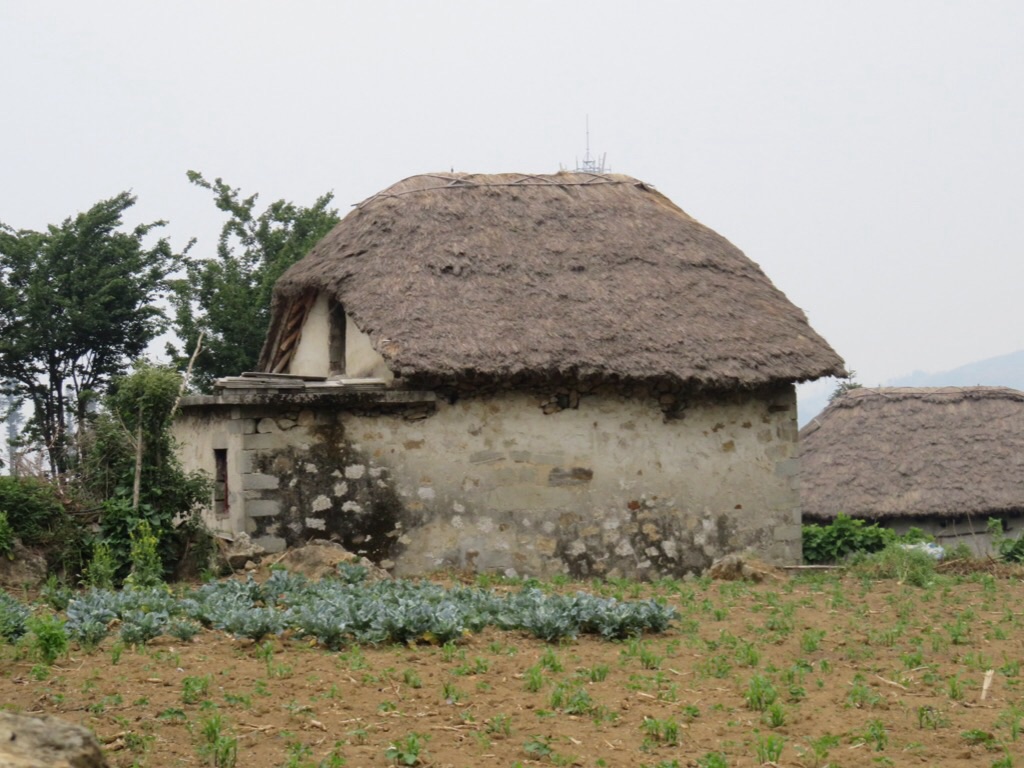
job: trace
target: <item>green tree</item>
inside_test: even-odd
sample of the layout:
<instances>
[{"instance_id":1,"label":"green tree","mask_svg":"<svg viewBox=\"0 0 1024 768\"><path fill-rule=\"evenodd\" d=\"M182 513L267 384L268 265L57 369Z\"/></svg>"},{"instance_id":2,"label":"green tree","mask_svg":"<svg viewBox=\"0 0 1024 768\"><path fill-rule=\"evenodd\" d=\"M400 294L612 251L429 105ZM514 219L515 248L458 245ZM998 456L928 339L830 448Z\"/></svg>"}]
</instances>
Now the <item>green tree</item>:
<instances>
[{"instance_id":1,"label":"green tree","mask_svg":"<svg viewBox=\"0 0 1024 768\"><path fill-rule=\"evenodd\" d=\"M181 376L171 367L152 365L143 361L136 364L132 373L114 381L90 432L82 467L82 479L94 496L104 500L101 523L104 540L116 562L124 569L130 557L133 534L137 533L140 522L145 521L157 542L164 569L169 572L202 536L198 511L212 496L212 487L204 474L184 472L176 456L170 430L182 382Z\"/></svg>"},{"instance_id":2,"label":"green tree","mask_svg":"<svg viewBox=\"0 0 1024 768\"><path fill-rule=\"evenodd\" d=\"M16 230L0 222L0 379L6 394L31 403L33 413L28 432L45 447L53 473L66 472L74 458L72 435L76 424L82 424L92 403L112 377L122 373L165 326L165 318L155 303L168 287L167 277L183 263L184 253L175 253L165 238L148 245L151 232L166 222L160 221L121 231L123 214L137 199L126 191L43 231Z\"/></svg>"},{"instance_id":3,"label":"green tree","mask_svg":"<svg viewBox=\"0 0 1024 768\"><path fill-rule=\"evenodd\" d=\"M851 370L846 378L837 379L837 384L833 391L829 397L829 403L848 392L857 389L862 388L863 385L855 380L856 374L856 370Z\"/></svg>"},{"instance_id":4,"label":"green tree","mask_svg":"<svg viewBox=\"0 0 1024 768\"><path fill-rule=\"evenodd\" d=\"M258 195L243 197L239 189L230 187L219 178L210 183L198 172L188 171L189 182L213 193L214 204L228 216L221 230L215 258L193 261L188 265L186 279L176 281L174 300L177 333L184 343L183 349L168 348L180 365L186 361L203 333L203 349L196 358L193 371L197 382L205 387L215 378L255 369L269 324L270 306L273 285L286 269L305 255L339 220L337 209L331 208L333 193L323 194L308 208L278 199L261 212L256 211Z\"/></svg>"}]
</instances>

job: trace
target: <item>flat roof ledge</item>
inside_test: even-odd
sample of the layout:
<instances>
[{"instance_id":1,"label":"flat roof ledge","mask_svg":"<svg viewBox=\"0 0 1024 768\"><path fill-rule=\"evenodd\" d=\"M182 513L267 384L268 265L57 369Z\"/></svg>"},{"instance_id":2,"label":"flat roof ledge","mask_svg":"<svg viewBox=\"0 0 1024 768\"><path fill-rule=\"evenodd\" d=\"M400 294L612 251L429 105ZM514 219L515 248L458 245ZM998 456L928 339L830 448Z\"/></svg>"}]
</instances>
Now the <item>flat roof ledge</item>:
<instances>
[{"instance_id":1,"label":"flat roof ledge","mask_svg":"<svg viewBox=\"0 0 1024 768\"><path fill-rule=\"evenodd\" d=\"M180 402L181 411L232 406L320 406L357 409L379 407L430 404L436 403L437 399L435 392L391 389L381 390L350 390L344 387L327 387L320 389L286 389L261 388L257 390L233 390L214 395L196 395L183 397Z\"/></svg>"}]
</instances>

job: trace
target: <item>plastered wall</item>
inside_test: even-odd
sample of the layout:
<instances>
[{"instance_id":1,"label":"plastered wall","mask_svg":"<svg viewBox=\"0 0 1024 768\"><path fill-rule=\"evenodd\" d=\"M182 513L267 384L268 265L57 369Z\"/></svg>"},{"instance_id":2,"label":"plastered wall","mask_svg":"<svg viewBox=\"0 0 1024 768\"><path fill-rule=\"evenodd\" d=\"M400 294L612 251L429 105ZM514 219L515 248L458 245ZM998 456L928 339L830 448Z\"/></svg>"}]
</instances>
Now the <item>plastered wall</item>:
<instances>
[{"instance_id":1,"label":"plastered wall","mask_svg":"<svg viewBox=\"0 0 1024 768\"><path fill-rule=\"evenodd\" d=\"M578 407L545 414L539 397L521 392L437 403L432 411L394 409L386 413L340 407L289 407L288 402L235 407L189 406L176 426L186 467L211 469L213 447L229 445L230 485L239 496L228 517L210 522L248 531L271 551L316 536L332 536L409 576L451 567L510 574L653 577L699 571L723 553L748 550L771 562L799 563L801 532L797 482L795 396L791 386L715 400L691 400L676 418L667 418L657 402L604 394L580 397Z\"/></svg>"},{"instance_id":2,"label":"plastered wall","mask_svg":"<svg viewBox=\"0 0 1024 768\"><path fill-rule=\"evenodd\" d=\"M327 377L331 375L329 368L330 304L327 294L321 293L317 297L304 323L296 351L287 372L297 375ZM390 382L394 376L381 355L373 347L369 336L360 330L352 318L345 316L345 378L377 378Z\"/></svg>"},{"instance_id":3,"label":"plastered wall","mask_svg":"<svg viewBox=\"0 0 1024 768\"><path fill-rule=\"evenodd\" d=\"M304 322L298 344L289 366L288 372L296 375L317 376L327 377L330 373L329 368L329 302L326 294L320 293L313 304Z\"/></svg>"}]
</instances>

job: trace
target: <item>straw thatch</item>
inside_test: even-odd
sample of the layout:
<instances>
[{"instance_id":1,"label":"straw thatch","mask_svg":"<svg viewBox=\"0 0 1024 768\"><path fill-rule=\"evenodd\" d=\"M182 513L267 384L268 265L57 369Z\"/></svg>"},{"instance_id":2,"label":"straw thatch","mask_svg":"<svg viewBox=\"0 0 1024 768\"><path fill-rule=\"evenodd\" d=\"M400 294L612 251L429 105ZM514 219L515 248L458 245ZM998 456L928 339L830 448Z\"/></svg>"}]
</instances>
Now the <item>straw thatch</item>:
<instances>
[{"instance_id":1,"label":"straw thatch","mask_svg":"<svg viewBox=\"0 0 1024 768\"><path fill-rule=\"evenodd\" d=\"M835 400L800 432L801 460L801 502L804 519L830 520L842 512L854 517L877 519L1001 515L1024 511L1024 392L1000 387L973 387L965 388L905 388L853 389Z\"/></svg>"},{"instance_id":2,"label":"straw thatch","mask_svg":"<svg viewBox=\"0 0 1024 768\"><path fill-rule=\"evenodd\" d=\"M275 289L272 326L262 358L265 371L273 362L276 342L302 302L317 290L331 293L397 374L413 381L564 379L600 381L672 381L700 387L721 388L813 379L842 372L842 360L809 325L805 316L733 244L693 219L653 188L627 176L562 173L551 176L436 174L408 178L360 204L304 258L280 279Z\"/></svg>"}]
</instances>

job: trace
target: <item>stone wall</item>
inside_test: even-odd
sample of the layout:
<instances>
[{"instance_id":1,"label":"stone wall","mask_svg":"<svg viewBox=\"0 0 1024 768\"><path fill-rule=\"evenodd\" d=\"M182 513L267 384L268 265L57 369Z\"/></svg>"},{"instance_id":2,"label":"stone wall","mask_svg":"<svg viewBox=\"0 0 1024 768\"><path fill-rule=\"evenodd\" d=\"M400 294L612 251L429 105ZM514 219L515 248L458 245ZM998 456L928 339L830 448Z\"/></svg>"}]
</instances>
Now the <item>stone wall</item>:
<instances>
[{"instance_id":1,"label":"stone wall","mask_svg":"<svg viewBox=\"0 0 1024 768\"><path fill-rule=\"evenodd\" d=\"M720 398L691 398L669 415L657 398L634 399L611 393L574 396L566 407L552 408L550 396L511 392L432 403L429 394L390 390L382 401L301 397L189 399L176 428L186 466L213 471L214 448L228 453L228 514L209 517L211 526L247 531L271 551L313 537L332 537L407 576L453 567L510 574L649 577L699 571L724 552L752 550L769 562L799 563L801 534L797 483L795 394L792 385Z\"/></svg>"}]
</instances>

